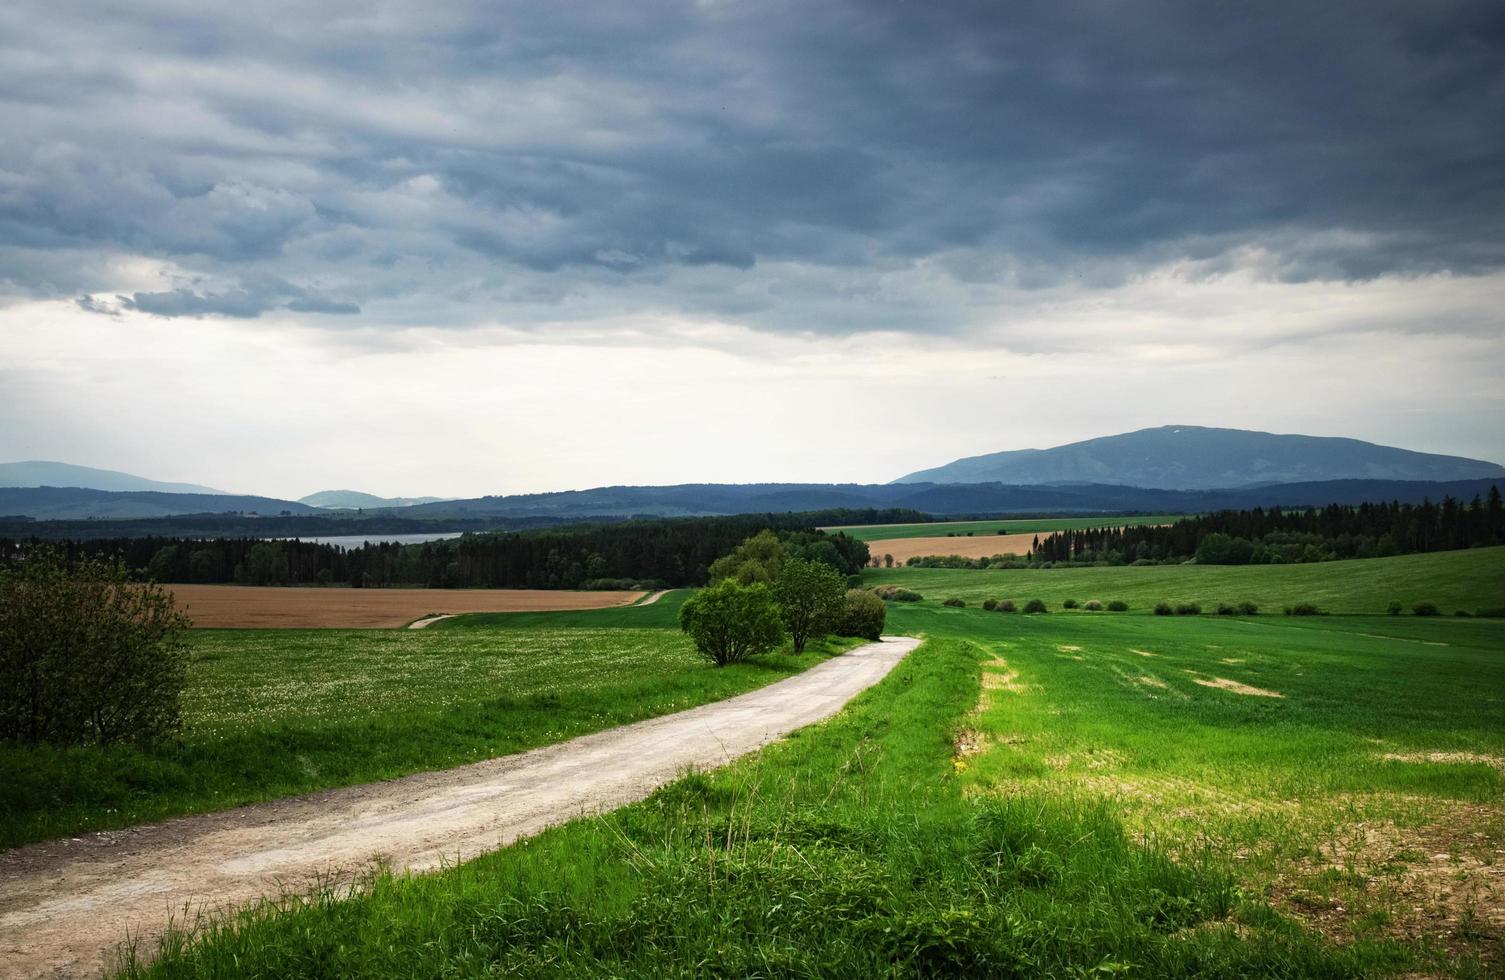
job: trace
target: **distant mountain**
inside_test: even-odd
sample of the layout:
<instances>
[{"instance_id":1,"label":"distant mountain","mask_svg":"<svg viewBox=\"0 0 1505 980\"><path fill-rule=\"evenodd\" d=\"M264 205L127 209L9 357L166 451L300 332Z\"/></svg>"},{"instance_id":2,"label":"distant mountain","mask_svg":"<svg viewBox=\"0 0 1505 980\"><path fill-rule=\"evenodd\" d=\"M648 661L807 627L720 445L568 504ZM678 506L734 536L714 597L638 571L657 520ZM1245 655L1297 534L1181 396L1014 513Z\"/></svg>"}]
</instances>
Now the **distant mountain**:
<instances>
[{"instance_id":1,"label":"distant mountain","mask_svg":"<svg viewBox=\"0 0 1505 980\"><path fill-rule=\"evenodd\" d=\"M1045 450L1033 449L1000 452L967 458L900 477L895 483L1048 485L1097 483L1157 489L1204 490L1339 480L1446 481L1505 477L1505 468L1494 463L1387 447L1353 439L1274 434L1254 431L1193 426L1166 426L1074 443Z\"/></svg>"},{"instance_id":2,"label":"distant mountain","mask_svg":"<svg viewBox=\"0 0 1505 980\"><path fill-rule=\"evenodd\" d=\"M428 496L422 497L402 497L386 498L363 492L351 490L327 490L318 492L299 498L299 502L318 508L331 509L362 509L406 507L421 504L443 502L446 498Z\"/></svg>"},{"instance_id":3,"label":"distant mountain","mask_svg":"<svg viewBox=\"0 0 1505 980\"><path fill-rule=\"evenodd\" d=\"M0 487L74 487L110 491L151 491L172 493L223 494L221 490L192 484L161 482L121 472L52 461L32 460L0 464Z\"/></svg>"},{"instance_id":4,"label":"distant mountain","mask_svg":"<svg viewBox=\"0 0 1505 980\"><path fill-rule=\"evenodd\" d=\"M297 502L264 497L210 493L166 493L150 491L114 492L87 488L42 486L38 487L0 487L0 515L25 517L41 520L132 519L192 514L253 513L264 516L318 514L319 510Z\"/></svg>"}]
</instances>

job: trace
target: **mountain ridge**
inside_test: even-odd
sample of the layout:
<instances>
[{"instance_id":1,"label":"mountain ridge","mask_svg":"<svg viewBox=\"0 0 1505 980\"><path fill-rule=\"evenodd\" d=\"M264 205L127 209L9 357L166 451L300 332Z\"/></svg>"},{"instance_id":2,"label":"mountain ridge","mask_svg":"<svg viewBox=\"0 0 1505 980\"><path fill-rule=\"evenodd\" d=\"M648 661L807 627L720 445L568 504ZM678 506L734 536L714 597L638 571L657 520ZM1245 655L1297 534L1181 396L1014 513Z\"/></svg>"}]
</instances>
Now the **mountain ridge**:
<instances>
[{"instance_id":1,"label":"mountain ridge","mask_svg":"<svg viewBox=\"0 0 1505 980\"><path fill-rule=\"evenodd\" d=\"M194 484L159 481L124 472L48 460L25 460L0 464L0 487L34 488L47 487L72 487L114 492L133 491L224 495L226 491Z\"/></svg>"},{"instance_id":2,"label":"mountain ridge","mask_svg":"<svg viewBox=\"0 0 1505 980\"><path fill-rule=\"evenodd\" d=\"M1417 482L1505 478L1505 467L1487 461L1414 451L1348 438L1269 433L1251 430L1170 424L1041 449L1010 450L967 457L899 477L893 483L973 484L994 482L1022 486L1096 483L1166 490L1218 490L1351 479Z\"/></svg>"}]
</instances>

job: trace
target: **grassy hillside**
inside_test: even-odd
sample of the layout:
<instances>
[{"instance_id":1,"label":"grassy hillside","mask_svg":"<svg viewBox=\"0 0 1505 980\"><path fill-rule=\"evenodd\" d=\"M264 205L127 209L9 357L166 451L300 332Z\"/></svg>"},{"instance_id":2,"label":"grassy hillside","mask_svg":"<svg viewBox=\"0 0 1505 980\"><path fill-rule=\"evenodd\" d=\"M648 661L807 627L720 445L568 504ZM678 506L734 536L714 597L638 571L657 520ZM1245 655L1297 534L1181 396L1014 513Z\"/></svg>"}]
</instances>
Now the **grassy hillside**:
<instances>
[{"instance_id":1,"label":"grassy hillside","mask_svg":"<svg viewBox=\"0 0 1505 980\"><path fill-rule=\"evenodd\" d=\"M1058 530L1132 526L1146 524L1156 525L1173 523L1187 515L1163 515L1103 517L1076 517L933 522L913 524L860 525L824 528L829 531L840 531L859 540L868 541L941 536L950 534L979 536L1038 532L1042 535Z\"/></svg>"},{"instance_id":2,"label":"grassy hillside","mask_svg":"<svg viewBox=\"0 0 1505 980\"><path fill-rule=\"evenodd\" d=\"M775 654L729 668L713 669L671 625L677 602L635 610L630 626L576 619L581 614L527 614L528 624L418 630L201 630L191 634L194 657L184 701L185 729L179 742L150 750L128 746L57 749L0 745L0 846L112 827L469 763L729 697L804 669L854 641L829 641L798 658Z\"/></svg>"},{"instance_id":3,"label":"grassy hillside","mask_svg":"<svg viewBox=\"0 0 1505 980\"><path fill-rule=\"evenodd\" d=\"M835 718L713 774L691 776L612 816L582 820L435 876L375 879L364 893L252 910L193 945L169 939L165 959L139 973L167 977L318 972L329 975L690 975L705 972L771 976L1348 976L1411 972L1485 974L1491 927L1445 899L1434 909L1415 887L1459 812L1496 814L1505 779L1488 761L1505 753L1500 623L1467 623L1469 643L1443 648L1361 635L1389 620L1332 620L1292 627L1203 619L1008 617L928 606L896 608L893 627L932 638L901 667ZM1502 838L1497 815L1456 836L1443 873L1462 888ZM1189 670L1280 690L1283 697L1256 697L1193 683ZM1361 855L1327 850L1339 825L1366 841L1371 827L1385 848ZM1416 756L1463 748L1475 754L1460 763Z\"/></svg>"},{"instance_id":4,"label":"grassy hillside","mask_svg":"<svg viewBox=\"0 0 1505 980\"><path fill-rule=\"evenodd\" d=\"M954 596L976 603L988 598L1023 600L1040 597L1056 609L1064 599L1123 599L1137 612L1146 614L1157 601L1198 602L1209 612L1220 602L1254 601L1266 612L1278 612L1285 606L1308 601L1331 613L1382 614L1391 600L1402 602L1408 612L1413 603L1431 600L1450 616L1456 609L1505 608L1505 548L1491 548L1303 565L1267 566L1177 566L987 570L920 569L871 570L863 574L868 585L898 583L936 600Z\"/></svg>"}]
</instances>

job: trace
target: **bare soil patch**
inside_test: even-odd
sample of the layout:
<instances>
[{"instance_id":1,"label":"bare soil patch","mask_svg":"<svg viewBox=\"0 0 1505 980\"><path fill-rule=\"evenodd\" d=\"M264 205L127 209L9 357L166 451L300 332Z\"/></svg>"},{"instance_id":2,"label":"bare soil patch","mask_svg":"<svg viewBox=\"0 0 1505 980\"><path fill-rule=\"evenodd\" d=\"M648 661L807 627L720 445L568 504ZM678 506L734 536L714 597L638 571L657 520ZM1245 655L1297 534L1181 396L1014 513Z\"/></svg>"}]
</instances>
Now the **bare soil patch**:
<instances>
[{"instance_id":1,"label":"bare soil patch","mask_svg":"<svg viewBox=\"0 0 1505 980\"><path fill-rule=\"evenodd\" d=\"M581 610L626 605L645 595L640 591L579 592L559 590L490 590L302 588L219 585L171 585L170 590L197 627L266 628L400 628L416 620L444 614Z\"/></svg>"},{"instance_id":2,"label":"bare soil patch","mask_svg":"<svg viewBox=\"0 0 1505 980\"><path fill-rule=\"evenodd\" d=\"M986 557L1003 554L1013 554L1023 557L1032 547L1036 533L1023 534L925 537L877 540L868 542L869 552L875 556L892 555L896 563L901 563L912 557L941 556L959 556L971 558Z\"/></svg>"},{"instance_id":3,"label":"bare soil patch","mask_svg":"<svg viewBox=\"0 0 1505 980\"><path fill-rule=\"evenodd\" d=\"M1211 678L1193 677L1194 682L1203 686L1223 690L1240 695L1276 698L1285 698L1282 693L1245 684L1234 680L1217 677Z\"/></svg>"}]
</instances>

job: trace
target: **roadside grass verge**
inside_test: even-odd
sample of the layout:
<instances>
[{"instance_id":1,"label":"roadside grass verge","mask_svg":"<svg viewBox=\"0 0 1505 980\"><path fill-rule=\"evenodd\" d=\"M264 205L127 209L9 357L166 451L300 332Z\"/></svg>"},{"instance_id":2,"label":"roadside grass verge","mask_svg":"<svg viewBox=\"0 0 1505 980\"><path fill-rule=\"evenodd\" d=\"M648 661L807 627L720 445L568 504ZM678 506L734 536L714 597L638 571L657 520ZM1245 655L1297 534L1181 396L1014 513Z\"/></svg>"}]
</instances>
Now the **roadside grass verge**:
<instances>
[{"instance_id":1,"label":"roadside grass verge","mask_svg":"<svg viewBox=\"0 0 1505 980\"><path fill-rule=\"evenodd\" d=\"M1024 518L969 521L941 521L915 524L836 526L823 528L828 531L839 531L859 540L870 541L939 536L950 534L982 536L1039 532L1042 536L1059 530L1170 524L1182 519L1188 515L1150 515L1146 516L1071 517L1030 519Z\"/></svg>"},{"instance_id":2,"label":"roadside grass verge","mask_svg":"<svg viewBox=\"0 0 1505 980\"><path fill-rule=\"evenodd\" d=\"M197 941L183 931L167 938L155 963L130 965L130 976L469 976L489 975L743 976L1079 976L1120 973L1154 976L1252 975L1339 976L1363 973L1399 955L1375 944L1337 948L1273 912L1249 927L1230 917L1245 906L1232 876L1203 854L1172 855L1133 836L1104 801L1047 792L1009 796L967 793L973 782L957 772L957 738L978 703L982 650L964 638L932 638L839 715L717 772L689 774L640 803L602 817L579 820L490 855L431 876L376 875L352 892L290 896L202 926Z\"/></svg>"},{"instance_id":3,"label":"roadside grass verge","mask_svg":"<svg viewBox=\"0 0 1505 980\"><path fill-rule=\"evenodd\" d=\"M1505 623L1358 617L1248 619L1066 616L1014 617L925 605L893 607L891 629L968 638L984 653L983 695L960 743L956 765L978 799L1095 801L1110 808L1132 837L1184 859L1206 859L1235 875L1246 898L1233 915L1242 929L1261 930L1280 920L1301 922L1354 950L1361 961L1454 976L1491 975L1505 963L1505 660Z\"/></svg>"},{"instance_id":4,"label":"roadside grass verge","mask_svg":"<svg viewBox=\"0 0 1505 980\"><path fill-rule=\"evenodd\" d=\"M959 597L973 604L992 598L1022 601L1039 597L1057 612L1064 600L1127 600L1131 613L1148 614L1156 602L1197 603L1210 612L1220 604L1253 601L1264 615L1279 615L1284 607L1308 602L1329 613L1382 615L1391 601L1399 601L1408 612L1416 602L1433 601L1449 616L1457 609L1469 611L1505 607L1505 546L1455 551L1309 564L1258 566L1204 566L1198 565L986 570L909 568L863 572L867 585L896 584L919 592L928 598Z\"/></svg>"},{"instance_id":5,"label":"roadside grass verge","mask_svg":"<svg viewBox=\"0 0 1505 980\"><path fill-rule=\"evenodd\" d=\"M55 748L0 744L0 846L9 846L465 764L724 699L796 673L861 641L831 639L794 658L777 652L728 668L711 668L676 629L572 625L578 613L539 613L531 626L443 628L450 620L423 630L201 630L190 634L194 657L184 702L185 730L177 740L151 749L130 745ZM622 611L647 617L672 596L651 607Z\"/></svg>"}]
</instances>

